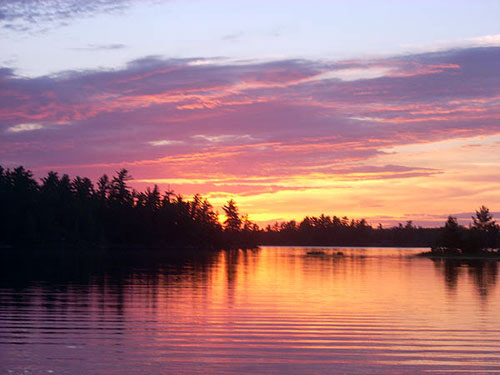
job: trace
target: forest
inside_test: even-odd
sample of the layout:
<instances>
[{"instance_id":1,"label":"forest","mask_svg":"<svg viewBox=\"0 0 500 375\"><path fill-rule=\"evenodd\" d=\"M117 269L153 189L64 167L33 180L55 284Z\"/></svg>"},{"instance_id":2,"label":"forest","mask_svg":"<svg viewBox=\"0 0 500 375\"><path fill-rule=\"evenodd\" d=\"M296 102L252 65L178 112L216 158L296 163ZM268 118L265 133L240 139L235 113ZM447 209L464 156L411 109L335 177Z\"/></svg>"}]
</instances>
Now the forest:
<instances>
[{"instance_id":1,"label":"forest","mask_svg":"<svg viewBox=\"0 0 500 375\"><path fill-rule=\"evenodd\" d=\"M241 220L234 202L230 201L224 208L227 218L224 224L219 223L218 217L211 204L197 194L189 201L170 191L161 194L157 186L139 193L127 186L131 177L126 169L121 169L112 179L105 175L98 179L96 187L89 178L76 177L71 179L65 174L61 176L56 172L49 172L39 183L35 180L31 171L25 169L21 166L11 170L0 167L0 206L2 207L0 220L0 244L13 246L66 245L112 246L119 247L135 246L196 247L210 248L233 247L255 247L247 233L251 223Z\"/></svg>"},{"instance_id":2,"label":"forest","mask_svg":"<svg viewBox=\"0 0 500 375\"><path fill-rule=\"evenodd\" d=\"M119 171L111 178L104 174L95 184L88 178L78 176L71 179L68 175L50 172L38 182L32 172L21 166L13 169L6 169L0 166L0 247L61 246L129 247L134 246L166 248L178 248L187 247L208 249L223 248L250 248L263 245L342 246L386 246L433 247L437 252L452 249L459 252L470 251L475 248L496 248L499 242L498 227L484 205L477 213L470 227L459 226L456 218L450 217L443 228L427 228L417 227L410 221L391 228L373 227L364 219L352 219L330 215L307 216L299 222L294 220L278 223L261 228L239 212L236 202L229 200L222 208L225 219L220 223L218 214L210 202L197 194L188 200L172 191L160 192L158 185L139 193L127 184L132 179L126 168Z\"/></svg>"}]
</instances>

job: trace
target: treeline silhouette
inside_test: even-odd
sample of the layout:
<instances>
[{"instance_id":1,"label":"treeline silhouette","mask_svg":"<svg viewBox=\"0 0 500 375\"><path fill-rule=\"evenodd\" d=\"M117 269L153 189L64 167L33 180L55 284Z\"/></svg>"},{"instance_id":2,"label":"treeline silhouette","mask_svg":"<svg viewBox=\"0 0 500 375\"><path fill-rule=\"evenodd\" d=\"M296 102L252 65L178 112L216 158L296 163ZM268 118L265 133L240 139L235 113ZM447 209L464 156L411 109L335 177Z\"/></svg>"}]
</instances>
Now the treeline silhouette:
<instances>
[{"instance_id":1,"label":"treeline silhouette","mask_svg":"<svg viewBox=\"0 0 500 375\"><path fill-rule=\"evenodd\" d=\"M258 242L273 245L338 246L383 246L418 247L432 247L432 254L462 255L482 253L488 253L496 256L500 247L500 227L494 220L487 207L481 206L472 217L472 223L468 226L463 226L458 224L457 218L450 216L444 226L439 228L424 228L415 226L412 221L394 227L384 228L380 225L375 229L364 220L350 220L346 217L329 216L321 215L317 217L306 217L299 223L294 220L270 225L263 231L259 233L260 237Z\"/></svg>"},{"instance_id":2,"label":"treeline silhouette","mask_svg":"<svg viewBox=\"0 0 500 375\"><path fill-rule=\"evenodd\" d=\"M434 244L439 233L439 228L424 228L415 226L412 221L389 228L384 228L380 224L376 229L369 225L365 219L356 220L345 217L330 216L322 214L318 217L305 217L300 223L293 220L268 226L259 233L259 243L270 245L332 246L389 246L412 247L429 247Z\"/></svg>"},{"instance_id":3,"label":"treeline silhouette","mask_svg":"<svg viewBox=\"0 0 500 375\"><path fill-rule=\"evenodd\" d=\"M111 180L107 175L103 175L94 186L90 179L79 177L71 179L65 174L61 176L56 172L51 172L38 183L34 178L32 172L21 166L11 170L0 167L0 244L19 246L42 245L62 245L77 244L107 246L155 246L215 248L254 247L256 236L251 236L249 232L258 230L245 216L240 215L234 201L229 201L223 209L228 219L221 225L217 214L210 203L197 194L189 201L171 191L161 194L157 186L140 193L130 188L127 183L131 178L126 169L119 170Z\"/></svg>"},{"instance_id":4,"label":"treeline silhouette","mask_svg":"<svg viewBox=\"0 0 500 375\"><path fill-rule=\"evenodd\" d=\"M5 169L0 166L0 245L23 246L61 246L80 244L86 246L131 247L135 246L213 248L247 248L263 245L344 246L389 246L432 247L437 251L472 252L479 248L494 248L499 246L498 225L494 222L486 207L482 207L473 218L474 223L469 227L459 226L455 218L450 217L443 228L424 228L416 226L410 221L391 228L373 227L364 219L356 220L343 217L323 215L305 217L300 223L294 220L273 224L261 229L245 215L241 215L235 202L231 199L223 208L225 219L221 224L217 213L208 201L198 194L188 201L172 191L161 193L156 185L141 192L133 190L128 184L131 177L126 169L119 170L111 179L105 174L98 180L95 186L89 178L76 177L72 179L67 175L50 172L38 182L30 171L21 166L14 169Z\"/></svg>"},{"instance_id":5,"label":"treeline silhouette","mask_svg":"<svg viewBox=\"0 0 500 375\"><path fill-rule=\"evenodd\" d=\"M498 255L500 247L500 227L494 220L487 207L481 206L472 217L472 222L470 226L466 227L459 225L456 217L449 216L444 226L440 230L436 243L431 252L433 254L456 255L474 255L480 253L494 255Z\"/></svg>"}]
</instances>

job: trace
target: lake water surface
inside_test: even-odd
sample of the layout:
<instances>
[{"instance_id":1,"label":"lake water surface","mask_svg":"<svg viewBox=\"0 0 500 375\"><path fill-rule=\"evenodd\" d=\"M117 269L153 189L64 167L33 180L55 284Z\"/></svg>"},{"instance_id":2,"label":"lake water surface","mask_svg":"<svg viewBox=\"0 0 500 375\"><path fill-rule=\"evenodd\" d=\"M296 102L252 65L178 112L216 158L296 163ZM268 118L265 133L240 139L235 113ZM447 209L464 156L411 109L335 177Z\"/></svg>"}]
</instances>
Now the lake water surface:
<instances>
[{"instance_id":1,"label":"lake water surface","mask_svg":"<svg viewBox=\"0 0 500 375\"><path fill-rule=\"evenodd\" d=\"M55 271L42 266L21 272L5 268L0 280L0 374L331 374L500 374L500 292L497 286L497 261L464 263L409 257L423 249L322 248L326 255L315 256L307 255L310 248L264 247L258 250L223 251L197 258L149 263L118 264L107 262L103 265L61 264ZM346 256L334 256L339 250Z\"/></svg>"}]
</instances>

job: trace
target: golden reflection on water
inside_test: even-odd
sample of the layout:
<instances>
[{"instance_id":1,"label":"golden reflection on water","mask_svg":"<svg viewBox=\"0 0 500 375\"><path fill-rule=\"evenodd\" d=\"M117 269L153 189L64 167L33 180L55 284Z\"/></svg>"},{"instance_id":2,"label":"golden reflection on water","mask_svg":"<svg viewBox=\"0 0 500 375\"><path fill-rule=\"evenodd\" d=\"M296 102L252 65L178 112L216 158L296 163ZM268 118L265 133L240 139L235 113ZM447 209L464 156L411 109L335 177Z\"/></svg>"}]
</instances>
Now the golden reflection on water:
<instances>
[{"instance_id":1,"label":"golden reflection on water","mask_svg":"<svg viewBox=\"0 0 500 375\"><path fill-rule=\"evenodd\" d=\"M65 285L36 282L22 290L2 287L0 291L0 364L0 368L19 372L27 366L35 372L131 374L142 373L274 373L356 374L481 373L500 373L500 343L499 294L496 284L498 269L497 262L476 262L436 261L408 256L421 249L323 249L325 255L308 255L308 248L269 247L258 250L221 251L202 262L190 259L179 268L167 263L152 269L137 267L118 276L113 274Z\"/></svg>"}]
</instances>

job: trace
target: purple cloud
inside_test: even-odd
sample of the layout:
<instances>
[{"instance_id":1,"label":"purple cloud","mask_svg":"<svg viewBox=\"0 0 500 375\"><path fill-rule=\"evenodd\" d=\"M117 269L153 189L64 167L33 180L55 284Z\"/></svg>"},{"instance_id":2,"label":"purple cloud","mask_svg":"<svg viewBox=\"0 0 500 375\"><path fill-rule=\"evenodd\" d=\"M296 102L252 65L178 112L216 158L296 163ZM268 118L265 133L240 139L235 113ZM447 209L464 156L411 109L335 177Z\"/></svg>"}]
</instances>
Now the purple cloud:
<instances>
[{"instance_id":1,"label":"purple cloud","mask_svg":"<svg viewBox=\"0 0 500 375\"><path fill-rule=\"evenodd\" d=\"M417 55L373 61L355 61L328 63L303 60L290 60L265 63L228 63L197 59L165 59L149 57L134 61L121 70L68 71L52 76L32 78L17 77L11 69L0 69L0 125L2 158L11 164L22 163L32 168L53 167L115 169L120 165L141 166L142 177L161 174L172 177L215 173L243 177L272 175L277 176L312 173L345 174L344 167L353 173L357 165L393 146L500 132L500 69L495 62L500 60L500 48L490 47ZM410 170L403 173L400 166L391 166L390 171L378 171L380 176L399 178L436 172Z\"/></svg>"}]
</instances>

